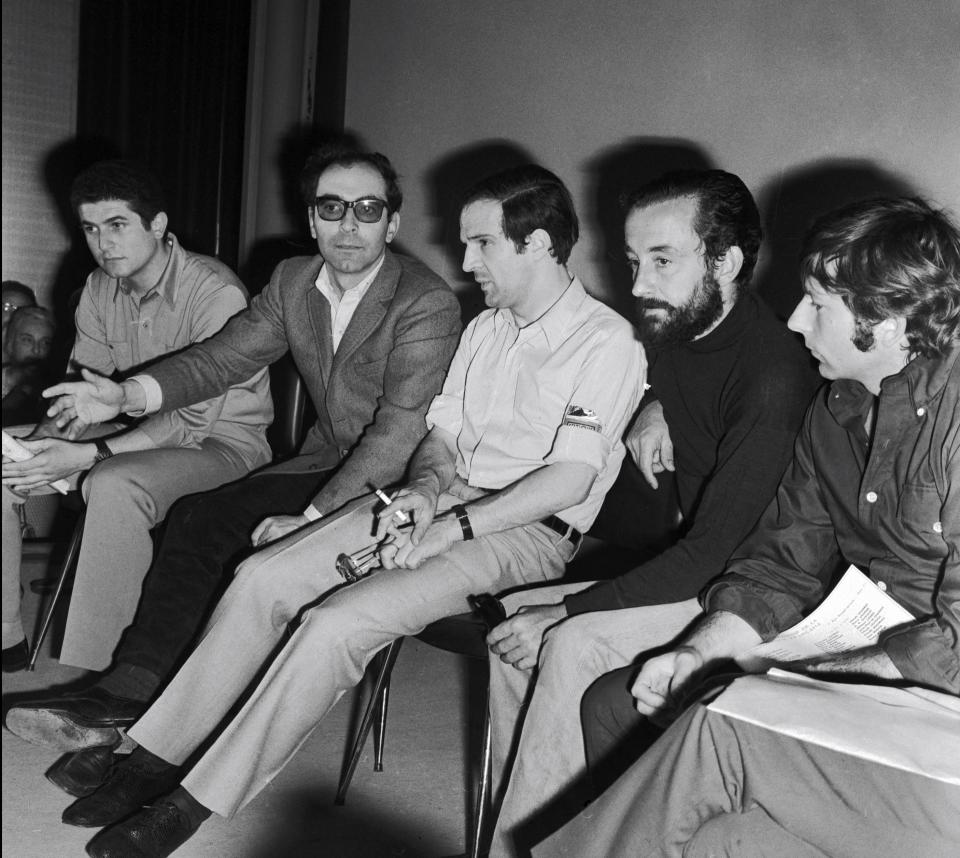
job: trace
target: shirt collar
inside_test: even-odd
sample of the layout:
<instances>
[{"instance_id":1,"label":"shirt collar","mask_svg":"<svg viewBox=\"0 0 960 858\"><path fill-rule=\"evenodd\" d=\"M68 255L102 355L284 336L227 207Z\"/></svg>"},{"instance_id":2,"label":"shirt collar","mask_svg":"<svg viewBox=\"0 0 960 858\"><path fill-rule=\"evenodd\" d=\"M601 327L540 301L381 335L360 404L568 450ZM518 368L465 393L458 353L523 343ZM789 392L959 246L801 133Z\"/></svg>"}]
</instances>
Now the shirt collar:
<instances>
[{"instance_id":1,"label":"shirt collar","mask_svg":"<svg viewBox=\"0 0 960 858\"><path fill-rule=\"evenodd\" d=\"M883 380L881 387L881 396L885 399L907 397L913 409L924 407L941 393L960 356L960 344L956 344L947 354L933 358L914 358L898 373ZM829 401L830 411L839 424L847 427L865 418L874 400L873 396L860 382L849 379L839 379L831 383Z\"/></svg>"},{"instance_id":2,"label":"shirt collar","mask_svg":"<svg viewBox=\"0 0 960 858\"><path fill-rule=\"evenodd\" d=\"M521 328L511 310L497 310L495 318L495 324L508 324L512 327L528 333L528 336L543 335L550 349L555 349L567 339L570 321L575 318L581 306L588 296L579 278L575 276L559 298L536 320Z\"/></svg>"},{"instance_id":3,"label":"shirt collar","mask_svg":"<svg viewBox=\"0 0 960 858\"><path fill-rule=\"evenodd\" d=\"M157 284L138 299L133 298L138 304L154 292L167 302L170 307L174 307L179 289L180 278L183 262L183 251L174 235L168 232L165 242L170 249L170 253L165 267ZM118 278L114 297L115 301L119 292L127 296L131 296L132 290L124 278Z\"/></svg>"},{"instance_id":4,"label":"shirt collar","mask_svg":"<svg viewBox=\"0 0 960 858\"><path fill-rule=\"evenodd\" d=\"M366 277L353 288L342 293L331 281L326 263L322 265L315 282L316 287L332 306L338 306L341 300L349 293L358 303L369 288L382 268L385 258L385 251Z\"/></svg>"}]
</instances>

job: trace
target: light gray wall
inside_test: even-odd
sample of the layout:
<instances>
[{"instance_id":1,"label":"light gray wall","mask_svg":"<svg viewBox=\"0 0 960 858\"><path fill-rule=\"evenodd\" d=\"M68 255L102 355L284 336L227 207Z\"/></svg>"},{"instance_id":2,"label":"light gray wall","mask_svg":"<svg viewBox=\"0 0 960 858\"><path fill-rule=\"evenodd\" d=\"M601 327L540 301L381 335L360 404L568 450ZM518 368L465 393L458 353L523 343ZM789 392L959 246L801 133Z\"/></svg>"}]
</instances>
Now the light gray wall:
<instances>
[{"instance_id":1,"label":"light gray wall","mask_svg":"<svg viewBox=\"0 0 960 858\"><path fill-rule=\"evenodd\" d=\"M635 138L677 138L699 144L716 165L739 174L769 208L778 204L778 189L785 181L797 185L798 172L824 159L847 159L893 172L920 192L957 211L960 204L960 5L956 0L638 0L509 2L497 0L352 0L346 124L394 159L406 182L400 239L453 282L462 276L437 239L436 208L425 185L432 166L449 153L478 140L506 137L568 181L585 221L585 234L573 258L574 269L601 295L609 278L601 256L603 247L590 216L594 158Z\"/></svg>"},{"instance_id":2,"label":"light gray wall","mask_svg":"<svg viewBox=\"0 0 960 858\"><path fill-rule=\"evenodd\" d=\"M52 148L75 134L76 113L79 0L2 0L2 117L3 133L2 202L2 278L20 280L35 289L40 303L49 307L54 276L71 241L44 179L44 160Z\"/></svg>"}]
</instances>

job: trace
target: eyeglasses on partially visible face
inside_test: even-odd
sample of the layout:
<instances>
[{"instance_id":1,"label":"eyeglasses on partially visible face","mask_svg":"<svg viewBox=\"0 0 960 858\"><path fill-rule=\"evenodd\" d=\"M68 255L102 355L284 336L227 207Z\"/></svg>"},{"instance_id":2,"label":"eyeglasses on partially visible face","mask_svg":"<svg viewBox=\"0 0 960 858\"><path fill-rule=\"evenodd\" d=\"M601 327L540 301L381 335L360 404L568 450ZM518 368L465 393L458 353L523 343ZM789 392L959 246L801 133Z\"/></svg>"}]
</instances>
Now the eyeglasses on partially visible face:
<instances>
[{"instance_id":1,"label":"eyeglasses on partially visible face","mask_svg":"<svg viewBox=\"0 0 960 858\"><path fill-rule=\"evenodd\" d=\"M348 209L352 209L357 220L362 223L378 223L384 211L388 206L387 201L374 197L367 197L349 201L333 195L322 195L315 198L315 209L319 218L326 221L339 221L343 219Z\"/></svg>"}]
</instances>

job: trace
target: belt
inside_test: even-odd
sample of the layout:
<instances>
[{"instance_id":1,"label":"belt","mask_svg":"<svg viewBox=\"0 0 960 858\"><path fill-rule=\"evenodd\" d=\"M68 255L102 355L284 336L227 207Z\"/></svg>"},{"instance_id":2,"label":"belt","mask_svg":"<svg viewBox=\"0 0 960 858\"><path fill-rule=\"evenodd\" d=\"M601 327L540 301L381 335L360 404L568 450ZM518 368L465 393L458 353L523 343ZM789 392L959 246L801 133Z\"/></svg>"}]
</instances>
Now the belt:
<instances>
[{"instance_id":1,"label":"belt","mask_svg":"<svg viewBox=\"0 0 960 858\"><path fill-rule=\"evenodd\" d=\"M561 536L569 539L572 544L577 545L582 537L581 532L558 517L554 515L550 515L539 522L546 526Z\"/></svg>"}]
</instances>

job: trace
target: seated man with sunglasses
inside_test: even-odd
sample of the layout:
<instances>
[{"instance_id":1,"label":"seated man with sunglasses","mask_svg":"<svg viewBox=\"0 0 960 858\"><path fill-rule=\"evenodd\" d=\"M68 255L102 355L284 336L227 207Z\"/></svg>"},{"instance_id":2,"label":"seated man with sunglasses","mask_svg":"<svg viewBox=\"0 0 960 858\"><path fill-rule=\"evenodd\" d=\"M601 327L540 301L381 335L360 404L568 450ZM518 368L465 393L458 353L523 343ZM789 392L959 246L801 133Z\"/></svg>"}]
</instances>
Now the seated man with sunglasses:
<instances>
[{"instance_id":1,"label":"seated man with sunglasses","mask_svg":"<svg viewBox=\"0 0 960 858\"><path fill-rule=\"evenodd\" d=\"M109 749L119 738L118 728L132 724L193 639L244 551L272 542L368 493L368 483L384 487L401 479L411 455L426 432L425 412L442 382L461 330L459 303L447 284L429 268L386 248L398 231L402 197L395 170L385 156L332 146L312 153L302 171L301 186L310 232L317 243L318 255L285 260L277 267L265 289L219 333L119 385L86 373L100 395L127 396L139 413L165 411L210 398L290 352L318 416L295 457L267 467L225 487L180 500L170 511L166 532L144 586L138 614L116 650L113 667L83 692L21 703L10 711L7 726L26 740L70 751L97 746L99 753L63 757L47 775L68 791L77 789L74 774L109 762Z\"/></svg>"}]
</instances>

